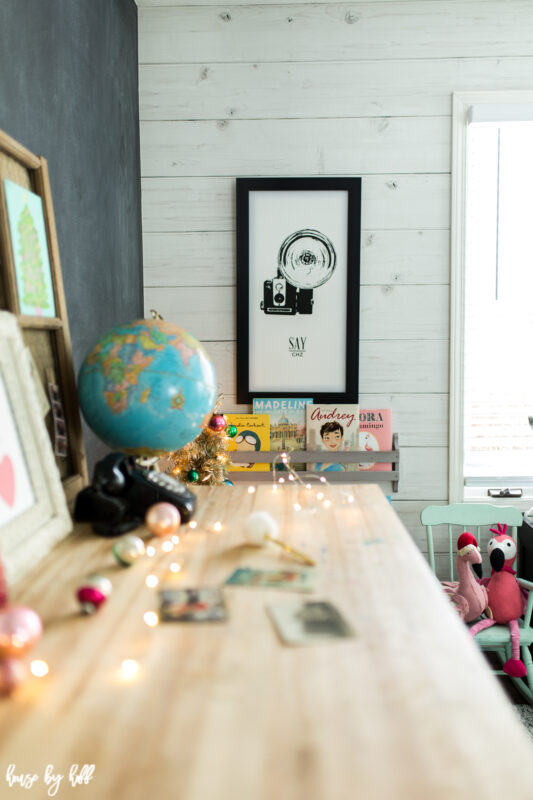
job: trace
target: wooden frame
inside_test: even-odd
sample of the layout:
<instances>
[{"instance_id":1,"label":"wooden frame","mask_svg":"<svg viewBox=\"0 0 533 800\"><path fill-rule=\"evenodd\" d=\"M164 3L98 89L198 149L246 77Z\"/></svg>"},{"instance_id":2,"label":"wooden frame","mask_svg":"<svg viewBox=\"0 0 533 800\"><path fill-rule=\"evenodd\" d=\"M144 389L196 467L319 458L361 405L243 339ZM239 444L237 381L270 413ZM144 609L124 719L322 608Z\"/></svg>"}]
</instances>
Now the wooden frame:
<instances>
[{"instance_id":1,"label":"wooden frame","mask_svg":"<svg viewBox=\"0 0 533 800\"><path fill-rule=\"evenodd\" d=\"M33 154L6 134L0 131L0 307L13 312L16 316L25 341L32 353L41 382L48 395L50 382L57 386L65 419L67 439L64 455L56 455L56 464L59 470L67 502L72 503L77 493L87 482L88 476L76 388L66 304L62 278L56 229L47 163L44 158ZM16 279L15 263L7 210L4 179L8 179L38 195L42 202L55 306L55 317L25 315L21 314ZM54 416L48 413L46 423L50 438L54 441Z\"/></svg>"},{"instance_id":2,"label":"wooden frame","mask_svg":"<svg viewBox=\"0 0 533 800\"><path fill-rule=\"evenodd\" d=\"M315 403L350 403L358 401L361 178L238 178L237 186L237 403L250 403L254 397L312 397ZM299 274L306 251L317 266L319 283L310 278L308 287L299 283ZM293 245L304 249L298 254L287 255ZM276 294L277 280L286 288ZM295 277L294 286L286 275Z\"/></svg>"},{"instance_id":3,"label":"wooden frame","mask_svg":"<svg viewBox=\"0 0 533 800\"><path fill-rule=\"evenodd\" d=\"M39 404L35 384L31 373L25 345L15 315L0 310L0 407L2 415L2 430L0 438L0 552L8 581L15 581L32 567L62 538L72 529L72 523Z\"/></svg>"}]
</instances>

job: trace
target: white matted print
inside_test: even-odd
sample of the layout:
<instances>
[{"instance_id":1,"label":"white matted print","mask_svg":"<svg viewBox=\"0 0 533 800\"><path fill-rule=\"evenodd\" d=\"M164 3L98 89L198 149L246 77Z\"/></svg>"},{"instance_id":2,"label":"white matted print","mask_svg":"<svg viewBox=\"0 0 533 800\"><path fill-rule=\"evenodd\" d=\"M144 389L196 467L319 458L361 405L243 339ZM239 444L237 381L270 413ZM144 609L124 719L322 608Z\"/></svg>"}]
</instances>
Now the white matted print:
<instances>
[{"instance_id":1,"label":"white matted print","mask_svg":"<svg viewBox=\"0 0 533 800\"><path fill-rule=\"evenodd\" d=\"M237 241L238 253L237 298L238 398L240 403L261 395L300 396L310 395L323 400L357 400L357 391L360 219L360 179L309 179L239 179L237 183Z\"/></svg>"},{"instance_id":2,"label":"white matted print","mask_svg":"<svg viewBox=\"0 0 533 800\"><path fill-rule=\"evenodd\" d=\"M15 315L0 310L0 411L2 423L0 429L0 553L8 582L16 581L28 571L62 538L73 528L58 471L51 448L51 444L43 419L34 382L25 353L25 347Z\"/></svg>"},{"instance_id":3,"label":"white matted print","mask_svg":"<svg viewBox=\"0 0 533 800\"><path fill-rule=\"evenodd\" d=\"M0 428L0 526L14 519L32 506L35 500L28 470L10 403L7 394L4 379L0 370L0 417L2 424Z\"/></svg>"}]
</instances>

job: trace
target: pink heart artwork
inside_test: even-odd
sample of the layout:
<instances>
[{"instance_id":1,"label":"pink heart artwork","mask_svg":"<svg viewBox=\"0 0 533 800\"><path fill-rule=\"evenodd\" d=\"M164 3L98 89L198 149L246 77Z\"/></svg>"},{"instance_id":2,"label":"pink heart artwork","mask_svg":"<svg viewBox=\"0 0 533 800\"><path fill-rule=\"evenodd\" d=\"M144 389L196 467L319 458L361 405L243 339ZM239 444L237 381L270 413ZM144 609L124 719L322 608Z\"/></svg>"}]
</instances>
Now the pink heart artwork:
<instances>
[{"instance_id":1,"label":"pink heart artwork","mask_svg":"<svg viewBox=\"0 0 533 800\"><path fill-rule=\"evenodd\" d=\"M13 506L15 498L15 477L12 459L6 454L0 462L0 496L9 506Z\"/></svg>"}]
</instances>

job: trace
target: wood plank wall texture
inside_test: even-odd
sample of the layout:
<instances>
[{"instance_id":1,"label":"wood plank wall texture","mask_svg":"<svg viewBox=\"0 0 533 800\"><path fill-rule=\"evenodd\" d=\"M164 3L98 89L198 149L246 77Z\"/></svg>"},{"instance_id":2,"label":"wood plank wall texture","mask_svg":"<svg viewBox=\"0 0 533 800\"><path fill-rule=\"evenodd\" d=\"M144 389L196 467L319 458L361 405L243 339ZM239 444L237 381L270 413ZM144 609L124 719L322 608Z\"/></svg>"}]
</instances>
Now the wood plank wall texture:
<instances>
[{"instance_id":1,"label":"wood plank wall texture","mask_svg":"<svg viewBox=\"0 0 533 800\"><path fill-rule=\"evenodd\" d=\"M393 505L423 550L426 546L418 514L426 504L447 500L451 93L462 90L532 89L533 83L533 2L525 0L504 3L481 0L379 0L357 3L275 3L234 0L229 6L203 0L139 0L139 61L145 288L145 310L155 306L166 318L184 326L204 342L213 359L228 410L235 408L235 176L349 175L363 178L360 377L361 405L391 407L402 450L400 491Z\"/></svg>"}]
</instances>

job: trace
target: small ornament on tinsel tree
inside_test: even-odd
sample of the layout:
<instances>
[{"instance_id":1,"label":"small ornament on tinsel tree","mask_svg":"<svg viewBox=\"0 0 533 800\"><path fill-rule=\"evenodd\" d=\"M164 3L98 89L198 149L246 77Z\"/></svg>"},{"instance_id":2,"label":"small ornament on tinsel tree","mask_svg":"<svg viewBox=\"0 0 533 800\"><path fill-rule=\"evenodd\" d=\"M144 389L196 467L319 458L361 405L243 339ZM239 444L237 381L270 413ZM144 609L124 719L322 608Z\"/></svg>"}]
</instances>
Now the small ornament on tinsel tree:
<instances>
[{"instance_id":1,"label":"small ornament on tinsel tree","mask_svg":"<svg viewBox=\"0 0 533 800\"><path fill-rule=\"evenodd\" d=\"M229 430L232 426L228 426L225 417L219 412L222 404L222 396L219 396L214 410L207 426L197 438L180 450L174 452L169 455L171 465L167 472L186 482L201 485L227 485L227 466L229 462L227 447L233 432Z\"/></svg>"}]
</instances>

